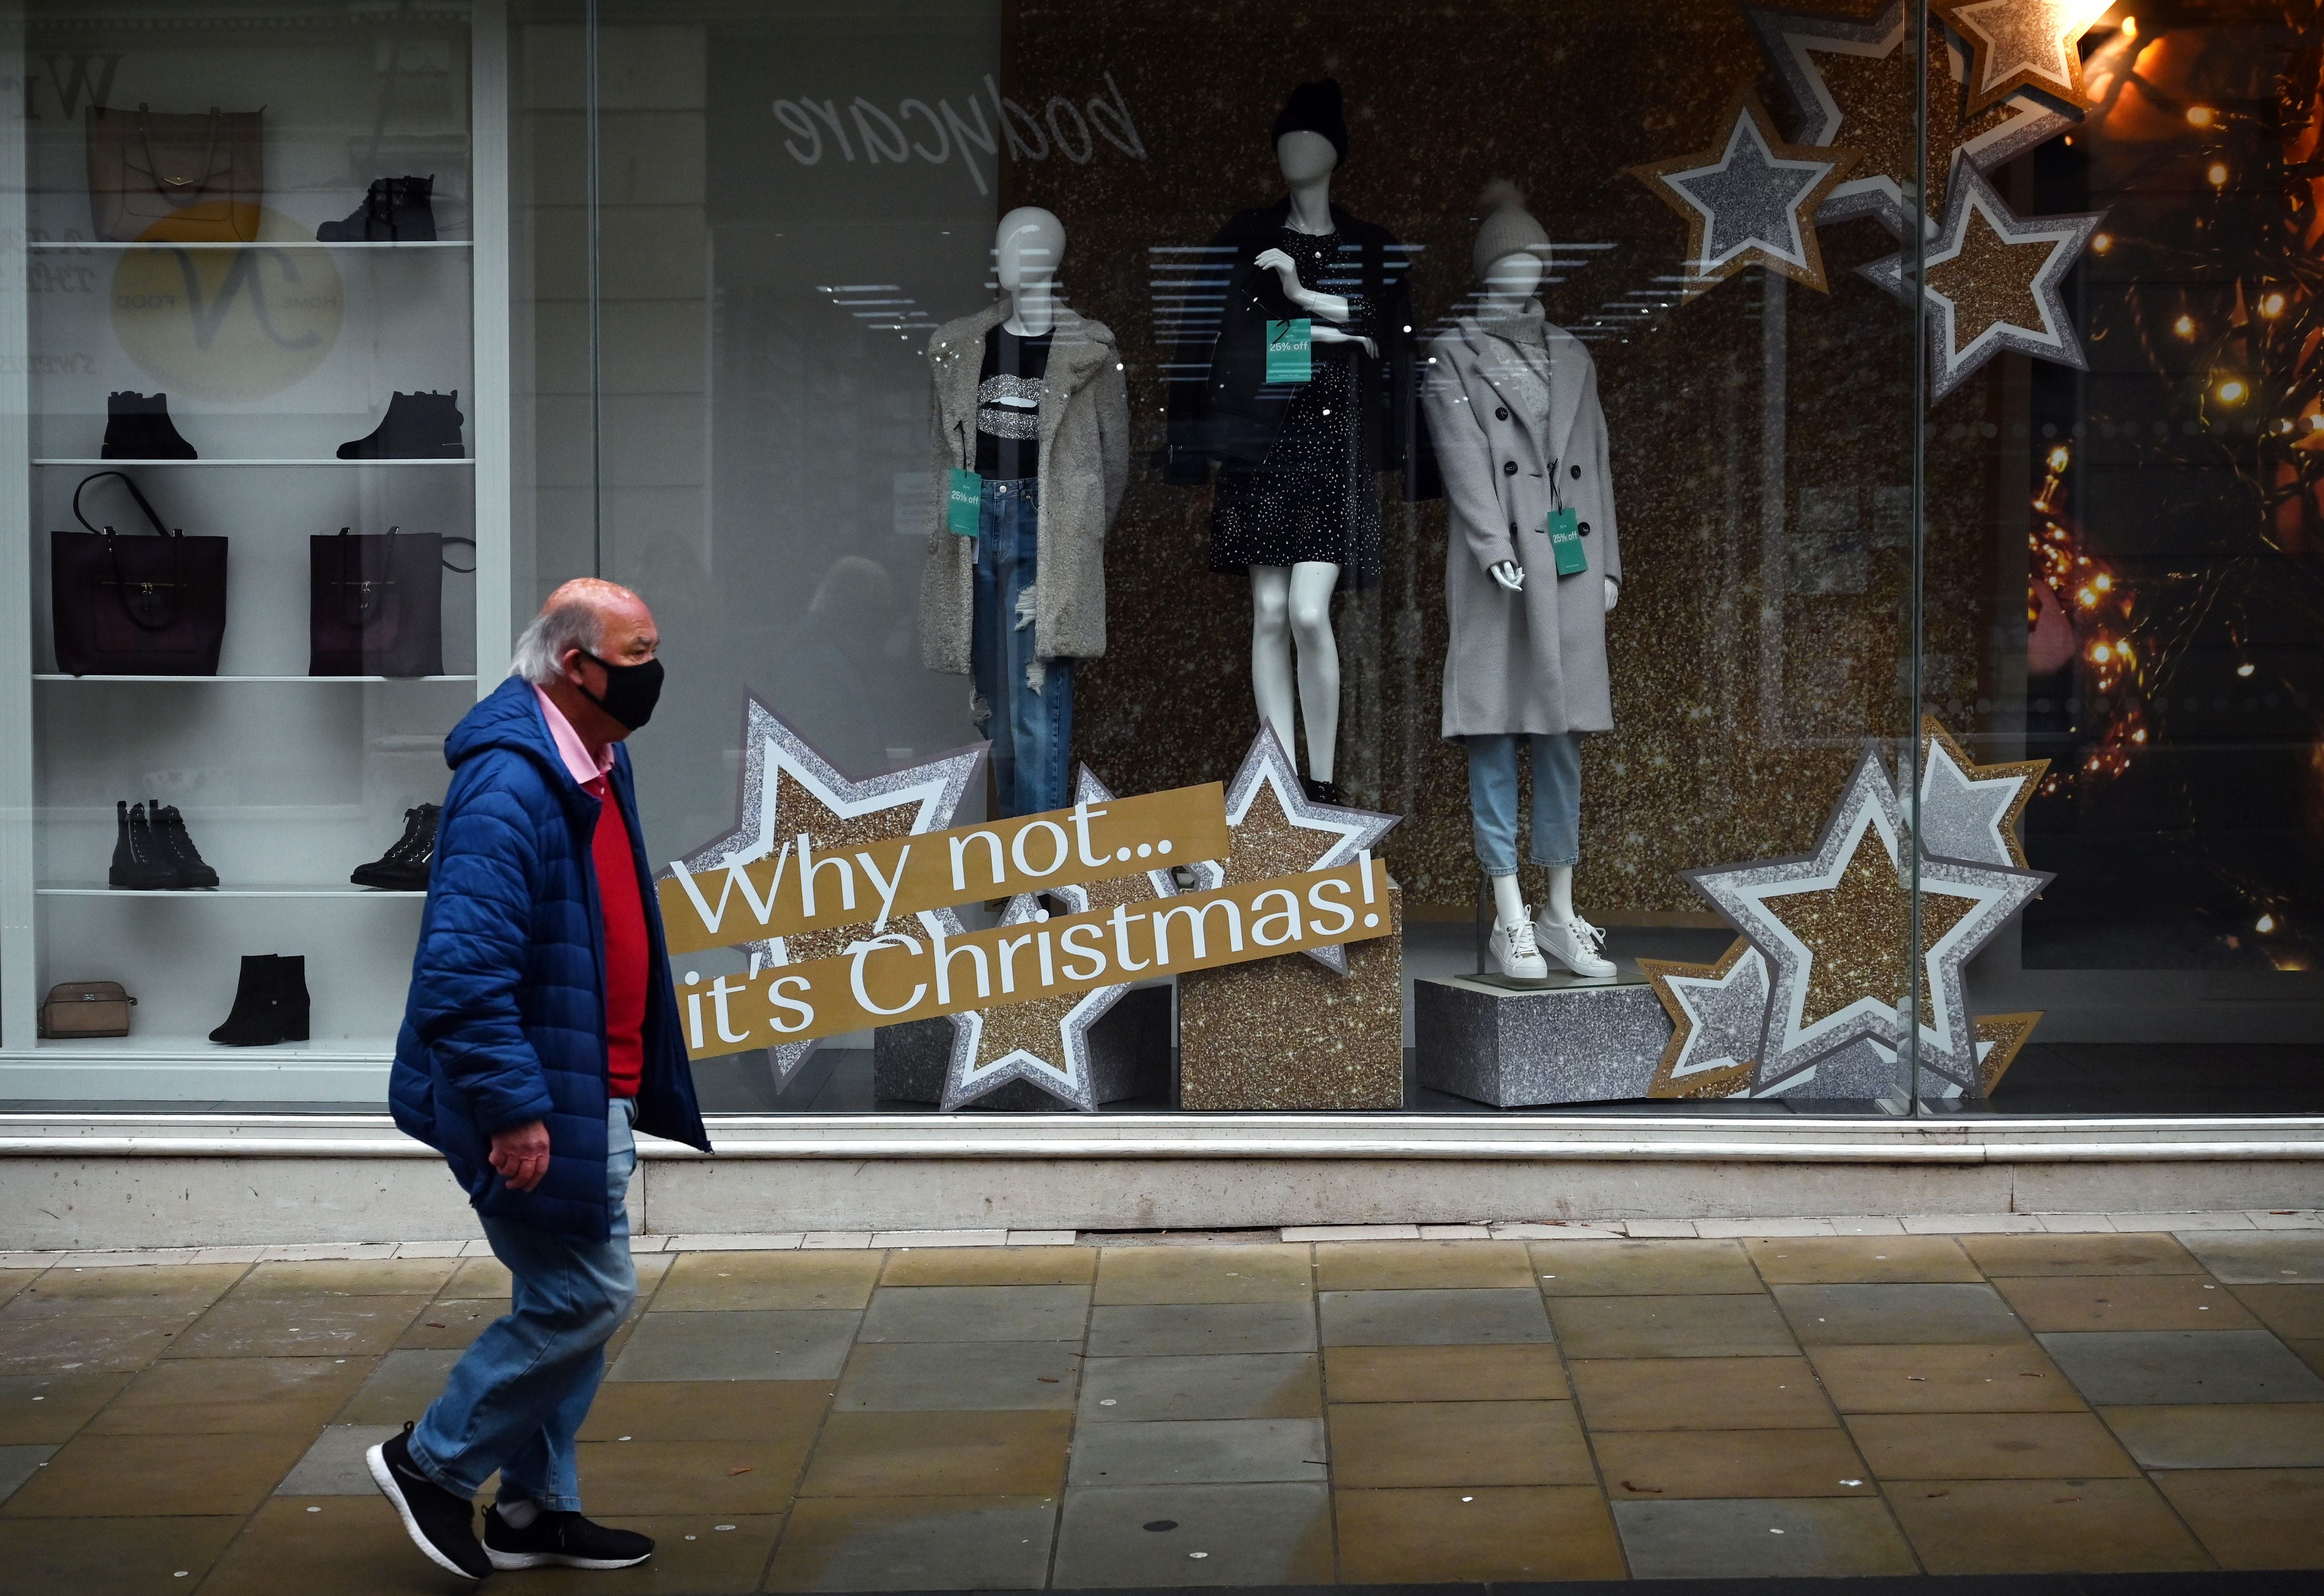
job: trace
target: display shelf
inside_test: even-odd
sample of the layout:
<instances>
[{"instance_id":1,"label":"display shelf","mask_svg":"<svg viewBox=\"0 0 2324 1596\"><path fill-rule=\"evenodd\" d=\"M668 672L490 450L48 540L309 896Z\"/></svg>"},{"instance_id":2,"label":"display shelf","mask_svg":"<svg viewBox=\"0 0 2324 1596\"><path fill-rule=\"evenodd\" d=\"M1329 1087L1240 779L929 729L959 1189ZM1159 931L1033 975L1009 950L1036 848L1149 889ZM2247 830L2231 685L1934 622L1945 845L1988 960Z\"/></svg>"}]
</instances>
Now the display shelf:
<instances>
[{"instance_id":1,"label":"display shelf","mask_svg":"<svg viewBox=\"0 0 2324 1596\"><path fill-rule=\"evenodd\" d=\"M474 458L423 458L342 459L327 457L263 458L143 459L61 457L35 457L31 463L35 466L122 468L126 467L325 467L346 468L381 467L474 467Z\"/></svg>"},{"instance_id":2,"label":"display shelf","mask_svg":"<svg viewBox=\"0 0 2324 1596\"><path fill-rule=\"evenodd\" d=\"M422 899L426 895L424 890L383 890L355 887L305 887L142 890L120 889L99 885L43 885L36 888L36 896L47 898L193 899Z\"/></svg>"},{"instance_id":3,"label":"display shelf","mask_svg":"<svg viewBox=\"0 0 2324 1596\"><path fill-rule=\"evenodd\" d=\"M37 682L209 684L272 684L355 685L392 683L475 683L477 677L472 674L414 677L281 675L73 675L63 673L36 673L32 679Z\"/></svg>"},{"instance_id":4,"label":"display shelf","mask_svg":"<svg viewBox=\"0 0 2324 1596\"><path fill-rule=\"evenodd\" d=\"M207 242L32 241L25 245L31 251L120 251L161 249L181 250L244 250L267 248L319 248L358 251L405 250L469 250L475 241L462 239L423 241L327 241L317 239L263 239L251 242Z\"/></svg>"}]
</instances>

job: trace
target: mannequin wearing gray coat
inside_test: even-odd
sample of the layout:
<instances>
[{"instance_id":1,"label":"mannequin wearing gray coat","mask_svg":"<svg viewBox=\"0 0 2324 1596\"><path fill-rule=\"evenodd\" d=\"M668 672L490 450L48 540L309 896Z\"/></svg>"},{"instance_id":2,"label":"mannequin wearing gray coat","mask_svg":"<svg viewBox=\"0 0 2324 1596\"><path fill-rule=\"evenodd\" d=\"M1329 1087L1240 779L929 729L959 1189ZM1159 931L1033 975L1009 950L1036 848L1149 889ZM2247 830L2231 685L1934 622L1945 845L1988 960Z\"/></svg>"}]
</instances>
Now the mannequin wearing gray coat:
<instances>
[{"instance_id":1,"label":"mannequin wearing gray coat","mask_svg":"<svg viewBox=\"0 0 2324 1596\"><path fill-rule=\"evenodd\" d=\"M1591 357L1582 341L1546 322L1537 300L1520 316L1486 322L1467 317L1427 345L1421 398L1438 457L1451 521L1445 580L1451 641L1443 676L1442 734L1446 737L1604 731L1613 727L1605 631L1609 581L1619 585L1622 575L1604 423ZM1587 570L1559 578L1546 532L1547 517L1561 505L1577 511ZM1525 571L1522 590L1510 592L1492 574L1492 567L1508 560Z\"/></svg>"}]
</instances>

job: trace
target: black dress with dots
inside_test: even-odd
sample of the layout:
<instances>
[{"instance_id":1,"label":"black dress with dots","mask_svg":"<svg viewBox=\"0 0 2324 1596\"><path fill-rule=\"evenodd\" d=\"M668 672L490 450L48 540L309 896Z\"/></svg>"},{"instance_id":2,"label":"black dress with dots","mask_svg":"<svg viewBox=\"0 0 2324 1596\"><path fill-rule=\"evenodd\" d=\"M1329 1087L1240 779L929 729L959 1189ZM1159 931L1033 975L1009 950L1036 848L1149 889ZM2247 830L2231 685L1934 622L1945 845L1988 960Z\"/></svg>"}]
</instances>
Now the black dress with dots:
<instances>
[{"instance_id":1,"label":"black dress with dots","mask_svg":"<svg viewBox=\"0 0 2324 1596\"><path fill-rule=\"evenodd\" d=\"M1341 588L1376 586L1381 573L1380 484L1366 455L1358 363L1371 359L1357 343L1314 343L1311 380L1288 385L1287 407L1264 458L1255 461L1228 459L1220 467L1211 523L1210 569L1237 575L1255 565L1287 567L1312 561L1339 565ZM1347 272L1333 270L1342 242L1340 234L1311 235L1283 227L1271 243L1293 259L1303 288L1347 297L1351 315L1344 323L1328 323L1354 337L1373 335L1375 316Z\"/></svg>"}]
</instances>

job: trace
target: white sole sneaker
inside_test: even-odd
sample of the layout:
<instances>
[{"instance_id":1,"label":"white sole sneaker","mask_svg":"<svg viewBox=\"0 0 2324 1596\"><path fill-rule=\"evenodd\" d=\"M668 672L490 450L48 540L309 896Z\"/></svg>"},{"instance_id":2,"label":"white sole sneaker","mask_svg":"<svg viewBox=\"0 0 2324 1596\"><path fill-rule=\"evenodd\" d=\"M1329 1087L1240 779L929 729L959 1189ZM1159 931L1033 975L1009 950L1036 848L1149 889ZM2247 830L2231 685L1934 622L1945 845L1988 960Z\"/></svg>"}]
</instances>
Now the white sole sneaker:
<instances>
[{"instance_id":1,"label":"white sole sneaker","mask_svg":"<svg viewBox=\"0 0 2324 1596\"><path fill-rule=\"evenodd\" d=\"M1544 980L1548 974L1547 965L1529 937L1519 938L1521 946L1511 948L1512 930L1495 924L1489 939L1489 955L1501 976L1517 979ZM1516 930L1521 933L1530 927L1522 924Z\"/></svg>"},{"instance_id":2,"label":"white sole sneaker","mask_svg":"<svg viewBox=\"0 0 2324 1596\"><path fill-rule=\"evenodd\" d=\"M486 1553L496 1571L512 1572L541 1567L560 1567L584 1570L608 1571L635 1566L649 1560L651 1554L624 1559L595 1559L553 1553L513 1553L496 1550L487 1546Z\"/></svg>"},{"instance_id":3,"label":"white sole sneaker","mask_svg":"<svg viewBox=\"0 0 2324 1596\"><path fill-rule=\"evenodd\" d=\"M1606 980L1616 976L1617 965L1595 951L1593 936L1588 941L1567 928L1544 919L1535 924L1536 943L1548 957L1556 961L1577 977L1589 980Z\"/></svg>"},{"instance_id":4,"label":"white sole sneaker","mask_svg":"<svg viewBox=\"0 0 2324 1596\"><path fill-rule=\"evenodd\" d=\"M396 1510L412 1543L433 1563L457 1577L474 1582L484 1577L468 1571L437 1548L420 1526L384 1456L383 1444L374 1444L365 1452L366 1465L374 1483Z\"/></svg>"}]
</instances>

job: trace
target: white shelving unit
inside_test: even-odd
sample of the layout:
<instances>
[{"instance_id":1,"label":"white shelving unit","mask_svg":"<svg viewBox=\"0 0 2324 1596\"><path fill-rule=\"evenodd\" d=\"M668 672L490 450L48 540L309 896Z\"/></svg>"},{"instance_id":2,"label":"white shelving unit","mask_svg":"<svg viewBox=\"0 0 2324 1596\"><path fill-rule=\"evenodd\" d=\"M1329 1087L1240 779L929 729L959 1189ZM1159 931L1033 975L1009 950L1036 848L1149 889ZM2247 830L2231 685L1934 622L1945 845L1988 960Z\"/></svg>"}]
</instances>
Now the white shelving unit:
<instances>
[{"instance_id":1,"label":"white shelving unit","mask_svg":"<svg viewBox=\"0 0 2324 1596\"><path fill-rule=\"evenodd\" d=\"M411 805L441 799L441 735L503 673L511 642L508 58L503 0L475 0L466 31L438 14L421 58L465 115L401 109L381 74L395 11L302 12L303 71L269 38L152 17L88 18L60 0L0 23L0 70L21 83L59 32L124 34L108 103L167 110L266 106L267 221L260 243L150 245L72 238L90 225L78 168L79 115L0 117L0 234L22 253L0 281L0 590L20 623L0 630L0 1099L202 1102L381 1100L423 894L353 887L346 873L394 842ZM230 538L227 629L218 676L71 676L57 669L49 620L48 532L76 529L70 499L86 475L130 471L170 524ZM306 675L309 536L394 526L475 540L475 573L445 577L445 674L404 679ZM159 355L114 302L137 254L178 257L193 303L198 274L242 271L220 254L271 254L339 286L338 318L321 346L270 326L289 376L266 392L238 367L209 384L204 324ZM222 884L213 890L128 891L106 887L117 799L175 803ZM228 1047L206 1039L231 1007L241 955L302 955L311 999L312 1039L270 1047ZM346 214L370 177L436 172L438 226L472 235L425 243L325 243L281 234ZM374 426L392 392L452 390L466 418L466 459L340 460L336 445ZM130 1038L39 1041L34 1011L53 983L117 979L140 999ZM168 392L171 419L201 459L101 459L108 392ZM137 512L108 484L90 488L90 519L143 532ZM444 158L466 138L465 172Z\"/></svg>"}]
</instances>

